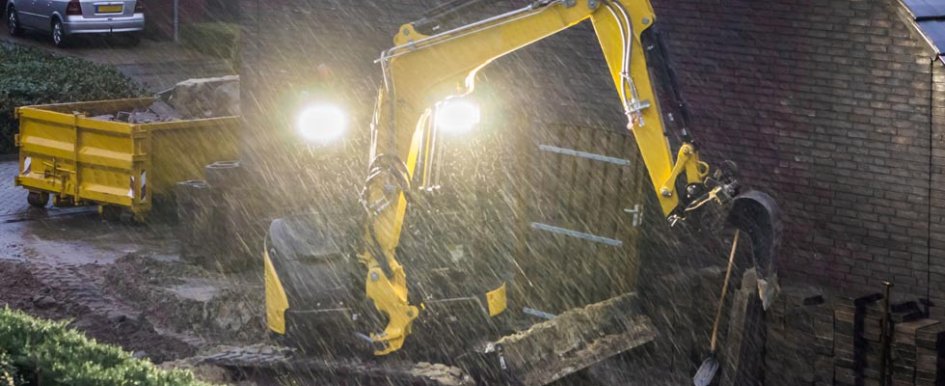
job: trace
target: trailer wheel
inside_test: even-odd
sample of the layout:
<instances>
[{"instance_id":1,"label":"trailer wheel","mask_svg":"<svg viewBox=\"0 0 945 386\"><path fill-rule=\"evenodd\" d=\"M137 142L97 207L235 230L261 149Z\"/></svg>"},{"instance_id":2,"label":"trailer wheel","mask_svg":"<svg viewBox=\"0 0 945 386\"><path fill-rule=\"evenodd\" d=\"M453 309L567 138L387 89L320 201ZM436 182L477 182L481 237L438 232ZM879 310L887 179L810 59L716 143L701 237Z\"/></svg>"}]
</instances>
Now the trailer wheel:
<instances>
[{"instance_id":1,"label":"trailer wheel","mask_svg":"<svg viewBox=\"0 0 945 386\"><path fill-rule=\"evenodd\" d=\"M34 207L41 208L45 207L48 203L49 199L49 193L45 192L40 192L30 191L27 197L28 204Z\"/></svg>"},{"instance_id":2,"label":"trailer wheel","mask_svg":"<svg viewBox=\"0 0 945 386\"><path fill-rule=\"evenodd\" d=\"M120 221L122 212L122 208L120 206L110 205L102 205L100 208L100 213L103 219L110 222L116 222Z\"/></svg>"}]
</instances>

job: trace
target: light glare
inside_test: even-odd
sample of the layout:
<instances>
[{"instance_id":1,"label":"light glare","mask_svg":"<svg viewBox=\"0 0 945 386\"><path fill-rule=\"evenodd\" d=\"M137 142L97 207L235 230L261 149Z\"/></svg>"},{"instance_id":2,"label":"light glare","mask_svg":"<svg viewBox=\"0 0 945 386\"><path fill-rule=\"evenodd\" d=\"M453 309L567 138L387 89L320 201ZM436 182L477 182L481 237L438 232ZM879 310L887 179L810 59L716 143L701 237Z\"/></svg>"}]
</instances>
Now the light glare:
<instances>
[{"instance_id":1,"label":"light glare","mask_svg":"<svg viewBox=\"0 0 945 386\"><path fill-rule=\"evenodd\" d=\"M437 108L435 118L436 128L447 132L460 133L468 132L480 123L480 110L478 105L470 101L461 99L455 99L442 102Z\"/></svg>"},{"instance_id":2,"label":"light glare","mask_svg":"<svg viewBox=\"0 0 945 386\"><path fill-rule=\"evenodd\" d=\"M335 140L341 137L347 129L347 117L344 111L337 106L329 104L318 104L307 107L299 114L296 124L299 134L308 141L320 143L327 143Z\"/></svg>"}]
</instances>

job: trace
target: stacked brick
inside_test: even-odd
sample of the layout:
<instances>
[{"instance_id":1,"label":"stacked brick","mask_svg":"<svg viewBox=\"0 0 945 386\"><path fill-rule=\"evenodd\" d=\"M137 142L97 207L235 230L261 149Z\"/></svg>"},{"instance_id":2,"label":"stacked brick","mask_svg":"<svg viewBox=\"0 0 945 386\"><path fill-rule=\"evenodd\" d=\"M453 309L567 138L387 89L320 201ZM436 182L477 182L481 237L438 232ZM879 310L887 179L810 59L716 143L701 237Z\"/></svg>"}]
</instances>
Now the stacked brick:
<instances>
[{"instance_id":1,"label":"stacked brick","mask_svg":"<svg viewBox=\"0 0 945 386\"><path fill-rule=\"evenodd\" d=\"M857 376L855 368L856 356L855 346L857 341L856 335L854 334L856 322L856 316L855 308L850 305L838 305L834 307L834 356L833 361L834 367L834 382L840 384L855 384Z\"/></svg>"},{"instance_id":2,"label":"stacked brick","mask_svg":"<svg viewBox=\"0 0 945 386\"><path fill-rule=\"evenodd\" d=\"M937 324L926 326L915 331L915 385L940 385L945 383L945 324L937 323Z\"/></svg>"},{"instance_id":3,"label":"stacked brick","mask_svg":"<svg viewBox=\"0 0 945 386\"><path fill-rule=\"evenodd\" d=\"M895 337L893 347L893 365L894 369L893 376L894 385L904 384L927 385L937 385L936 380L938 373L940 356L936 348L939 337L945 329L945 324L929 319L923 319L914 321L900 323L895 326Z\"/></svg>"},{"instance_id":4,"label":"stacked brick","mask_svg":"<svg viewBox=\"0 0 945 386\"><path fill-rule=\"evenodd\" d=\"M765 385L880 385L883 354L882 323L884 315L882 296L875 294L854 299L823 295L811 287L787 288L781 302L770 309L767 315L768 324L765 360ZM890 347L890 362L887 368L891 385L941 385L945 380L945 323L925 317L915 302L894 302L892 308L893 332Z\"/></svg>"}]
</instances>

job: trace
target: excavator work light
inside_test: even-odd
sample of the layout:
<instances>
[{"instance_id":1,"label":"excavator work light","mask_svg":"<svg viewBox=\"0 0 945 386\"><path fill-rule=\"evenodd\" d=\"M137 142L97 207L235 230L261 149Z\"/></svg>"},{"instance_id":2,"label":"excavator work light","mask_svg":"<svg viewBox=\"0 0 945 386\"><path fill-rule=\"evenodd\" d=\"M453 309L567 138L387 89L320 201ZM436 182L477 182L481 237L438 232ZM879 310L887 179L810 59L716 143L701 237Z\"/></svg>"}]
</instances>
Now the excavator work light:
<instances>
[{"instance_id":1,"label":"excavator work light","mask_svg":"<svg viewBox=\"0 0 945 386\"><path fill-rule=\"evenodd\" d=\"M346 132L348 121L345 111L336 105L328 104L316 104L305 107L298 116L296 122L296 128L301 136L308 141L322 144L329 143L339 138Z\"/></svg>"},{"instance_id":2,"label":"excavator work light","mask_svg":"<svg viewBox=\"0 0 945 386\"><path fill-rule=\"evenodd\" d=\"M471 130L480 123L480 109L478 104L466 99L449 99L438 104L435 113L435 126L437 130L453 133L464 133Z\"/></svg>"}]
</instances>

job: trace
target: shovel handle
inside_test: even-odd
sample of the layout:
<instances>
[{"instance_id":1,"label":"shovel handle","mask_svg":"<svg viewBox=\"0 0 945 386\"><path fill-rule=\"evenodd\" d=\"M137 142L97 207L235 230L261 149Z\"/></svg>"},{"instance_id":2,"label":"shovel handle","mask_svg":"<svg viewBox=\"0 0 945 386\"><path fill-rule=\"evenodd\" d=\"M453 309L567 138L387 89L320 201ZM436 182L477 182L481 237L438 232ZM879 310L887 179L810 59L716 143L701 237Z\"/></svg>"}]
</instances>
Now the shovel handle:
<instances>
[{"instance_id":1,"label":"shovel handle","mask_svg":"<svg viewBox=\"0 0 945 386\"><path fill-rule=\"evenodd\" d=\"M724 301L727 295L728 287L734 263L734 259L741 231L736 229L732 246L729 256L728 263L719 301L711 333L710 342L710 352L714 354L717 349L717 340L718 332Z\"/></svg>"}]
</instances>

